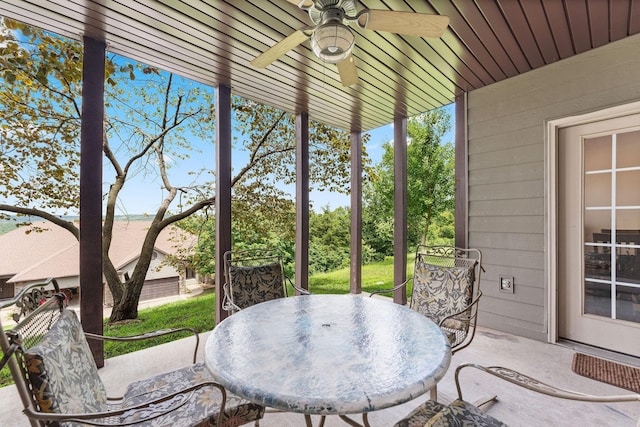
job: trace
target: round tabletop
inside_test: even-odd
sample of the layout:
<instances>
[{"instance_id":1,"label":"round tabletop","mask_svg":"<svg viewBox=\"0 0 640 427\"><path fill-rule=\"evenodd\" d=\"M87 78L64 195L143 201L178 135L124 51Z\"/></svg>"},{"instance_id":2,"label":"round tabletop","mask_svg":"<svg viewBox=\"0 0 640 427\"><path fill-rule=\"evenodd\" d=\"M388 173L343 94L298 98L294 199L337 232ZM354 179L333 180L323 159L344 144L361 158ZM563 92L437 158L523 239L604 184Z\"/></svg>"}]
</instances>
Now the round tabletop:
<instances>
[{"instance_id":1,"label":"round tabletop","mask_svg":"<svg viewBox=\"0 0 640 427\"><path fill-rule=\"evenodd\" d=\"M450 344L440 328L427 318L406 307L384 300L353 295L309 295L278 299L251 306L229 317L216 326L206 342L205 361L214 378L231 392L259 404L289 412L324 415L365 413L404 403L430 390L444 375L449 367L451 356Z\"/></svg>"}]
</instances>

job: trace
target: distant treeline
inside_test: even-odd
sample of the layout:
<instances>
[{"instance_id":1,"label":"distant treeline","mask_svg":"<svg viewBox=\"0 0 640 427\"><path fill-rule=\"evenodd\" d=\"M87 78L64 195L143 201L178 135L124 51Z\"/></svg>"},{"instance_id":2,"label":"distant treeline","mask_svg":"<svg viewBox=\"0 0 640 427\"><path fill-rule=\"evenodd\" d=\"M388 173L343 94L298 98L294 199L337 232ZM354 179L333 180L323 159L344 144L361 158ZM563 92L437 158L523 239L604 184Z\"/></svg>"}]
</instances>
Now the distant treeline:
<instances>
[{"instance_id":1,"label":"distant treeline","mask_svg":"<svg viewBox=\"0 0 640 427\"><path fill-rule=\"evenodd\" d=\"M39 221L40 219L32 217L11 217L11 219L0 219L0 235L4 234L17 228L18 224L21 223L33 221Z\"/></svg>"},{"instance_id":2,"label":"distant treeline","mask_svg":"<svg viewBox=\"0 0 640 427\"><path fill-rule=\"evenodd\" d=\"M34 222L43 221L43 219L38 217L11 217L11 219L0 219L0 235L4 234L13 230L17 228L18 224L26 222ZM150 217L146 215L131 215L125 216L116 217L116 221L135 221L150 220ZM79 216L61 216L66 220L79 220Z\"/></svg>"}]
</instances>

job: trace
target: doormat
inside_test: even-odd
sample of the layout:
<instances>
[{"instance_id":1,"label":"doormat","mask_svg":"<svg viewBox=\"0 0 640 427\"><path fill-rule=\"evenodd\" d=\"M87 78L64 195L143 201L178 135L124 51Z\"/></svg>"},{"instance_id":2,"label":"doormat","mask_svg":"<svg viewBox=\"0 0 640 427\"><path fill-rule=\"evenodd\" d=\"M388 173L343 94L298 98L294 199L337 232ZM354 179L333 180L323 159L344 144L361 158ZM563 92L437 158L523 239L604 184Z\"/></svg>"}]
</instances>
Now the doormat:
<instances>
[{"instance_id":1,"label":"doormat","mask_svg":"<svg viewBox=\"0 0 640 427\"><path fill-rule=\"evenodd\" d=\"M576 374L622 388L638 393L640 393L640 368L622 364L580 353L576 353L573 358L572 369Z\"/></svg>"}]
</instances>

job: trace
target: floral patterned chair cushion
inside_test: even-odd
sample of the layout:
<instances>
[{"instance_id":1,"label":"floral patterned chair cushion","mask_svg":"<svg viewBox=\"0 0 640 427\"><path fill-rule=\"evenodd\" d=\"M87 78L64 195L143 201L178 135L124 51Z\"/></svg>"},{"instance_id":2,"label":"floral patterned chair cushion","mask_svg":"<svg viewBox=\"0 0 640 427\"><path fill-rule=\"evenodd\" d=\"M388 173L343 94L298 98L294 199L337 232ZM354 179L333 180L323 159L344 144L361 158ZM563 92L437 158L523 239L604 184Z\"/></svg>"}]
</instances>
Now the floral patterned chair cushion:
<instances>
[{"instance_id":1,"label":"floral patterned chair cushion","mask_svg":"<svg viewBox=\"0 0 640 427\"><path fill-rule=\"evenodd\" d=\"M100 412L107 409L107 395L106 390L98 374L96 366L81 325L74 311L64 310L58 319L38 344L24 353L25 362L29 373L29 379L35 393L37 402L42 412L69 413Z\"/></svg>"},{"instance_id":2,"label":"floral patterned chair cushion","mask_svg":"<svg viewBox=\"0 0 640 427\"><path fill-rule=\"evenodd\" d=\"M203 361L187 367L155 376L129 385L124 396L124 405L129 406L140 404L203 382L215 382ZM189 426L197 427L218 426L216 417L220 409L221 397L220 389L213 387L203 387L194 391L186 403L175 410L158 418L139 425L146 426L170 426L174 427ZM225 409L225 426L239 426L262 418L265 408L227 392L227 397ZM136 421L137 414L134 413L124 419L128 422Z\"/></svg>"},{"instance_id":3,"label":"floral patterned chair cushion","mask_svg":"<svg viewBox=\"0 0 640 427\"><path fill-rule=\"evenodd\" d=\"M393 426L396 427L424 427L427 422L447 406L433 400L429 400L415 409Z\"/></svg>"},{"instance_id":4,"label":"floral patterned chair cushion","mask_svg":"<svg viewBox=\"0 0 640 427\"><path fill-rule=\"evenodd\" d=\"M478 408L468 402L460 400L456 400L451 404L446 407L427 422L423 427L466 427L470 426L479 427L507 427L506 425L493 417L484 413Z\"/></svg>"},{"instance_id":5,"label":"floral patterned chair cushion","mask_svg":"<svg viewBox=\"0 0 640 427\"><path fill-rule=\"evenodd\" d=\"M284 288L284 278L281 264L278 261L270 264L252 267L240 266L229 266L229 273L231 284L231 299L234 305L241 309L263 302L279 298L283 298L286 296Z\"/></svg>"},{"instance_id":6,"label":"floral patterned chair cushion","mask_svg":"<svg viewBox=\"0 0 640 427\"><path fill-rule=\"evenodd\" d=\"M498 427L506 427L506 425L493 417L489 416L473 405L467 402L458 399L449 405L445 405L441 403L430 400L420 406L394 425L394 427Z\"/></svg>"},{"instance_id":7,"label":"floral patterned chair cushion","mask_svg":"<svg viewBox=\"0 0 640 427\"><path fill-rule=\"evenodd\" d=\"M420 313L428 317L445 329L467 331L470 323L466 320L470 314L470 305L473 299L474 267L445 267L417 261L415 266L410 307ZM443 324L443 319L456 313L463 313L457 318L447 319Z\"/></svg>"}]
</instances>

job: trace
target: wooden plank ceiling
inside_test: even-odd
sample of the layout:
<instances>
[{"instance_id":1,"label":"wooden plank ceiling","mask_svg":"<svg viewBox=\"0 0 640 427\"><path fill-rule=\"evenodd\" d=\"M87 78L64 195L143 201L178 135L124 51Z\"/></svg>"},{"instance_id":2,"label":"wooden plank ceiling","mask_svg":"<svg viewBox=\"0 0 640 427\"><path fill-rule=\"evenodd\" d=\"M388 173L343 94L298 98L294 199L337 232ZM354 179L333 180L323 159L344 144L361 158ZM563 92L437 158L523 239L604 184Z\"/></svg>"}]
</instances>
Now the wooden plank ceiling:
<instances>
[{"instance_id":1,"label":"wooden plank ceiling","mask_svg":"<svg viewBox=\"0 0 640 427\"><path fill-rule=\"evenodd\" d=\"M229 84L235 94L293 112L307 111L311 118L347 130L369 130L392 122L396 114L411 116L453 102L456 96L640 32L640 0L459 0L397 1L361 0L357 7L364 8L442 14L450 17L450 25L440 39L428 39L360 29L351 24L356 36L354 55L360 78L359 84L346 88L341 86L335 65L323 63L312 54L308 40L265 69L257 69L248 64L253 58L296 30L311 24L308 14L285 0L214 1L204 0L1 0L0 15L78 39L82 33L106 40L109 51L162 68L210 85Z\"/></svg>"}]
</instances>

